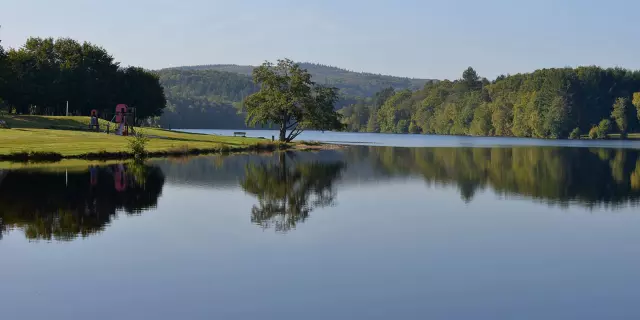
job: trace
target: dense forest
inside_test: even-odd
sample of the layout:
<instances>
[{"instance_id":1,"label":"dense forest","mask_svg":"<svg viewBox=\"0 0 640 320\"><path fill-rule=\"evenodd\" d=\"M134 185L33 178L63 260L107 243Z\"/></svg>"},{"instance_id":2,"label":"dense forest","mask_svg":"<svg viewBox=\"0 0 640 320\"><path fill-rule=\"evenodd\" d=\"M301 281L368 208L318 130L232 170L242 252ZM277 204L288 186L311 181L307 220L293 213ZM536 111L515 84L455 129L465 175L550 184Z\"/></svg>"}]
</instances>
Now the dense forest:
<instances>
[{"instance_id":1,"label":"dense forest","mask_svg":"<svg viewBox=\"0 0 640 320\"><path fill-rule=\"evenodd\" d=\"M116 104L123 103L135 108L139 119L151 118L161 115L166 105L165 97L157 75L141 68L133 67L122 68L105 49L87 42L81 43L69 38L29 38L22 47L5 51L0 46L0 108L20 114L65 115L68 101L70 113L89 116L91 110L95 109L102 113L113 113Z\"/></svg>"},{"instance_id":2,"label":"dense forest","mask_svg":"<svg viewBox=\"0 0 640 320\"><path fill-rule=\"evenodd\" d=\"M211 128L234 129L245 127L244 116L241 112L243 99L258 90L250 77L234 73L211 70L190 70L167 69L156 72L164 89L167 100L167 107L159 122L163 127L174 128Z\"/></svg>"},{"instance_id":3,"label":"dense forest","mask_svg":"<svg viewBox=\"0 0 640 320\"><path fill-rule=\"evenodd\" d=\"M202 65L171 68L157 71L167 96L168 108L159 123L166 127L183 128L245 128L242 106L243 99L258 90L251 78L254 66L226 65ZM336 105L338 109L355 103L373 95L378 91L387 87L416 90L422 87L431 80L421 79L415 79L354 72L334 67L308 63L300 63L301 68L308 70L314 81L320 84L337 87L340 91L340 98Z\"/></svg>"},{"instance_id":4,"label":"dense forest","mask_svg":"<svg viewBox=\"0 0 640 320\"><path fill-rule=\"evenodd\" d=\"M588 132L591 138L605 138L610 130L624 134L640 130L639 113L635 110L640 107L640 71L632 71L620 68L606 69L592 66L575 68L543 69L530 73L499 77L492 82L478 76L472 68L467 69L459 80L428 83L422 89L415 91L388 88L380 91L371 99L360 101L341 110L345 124L350 131L397 133L414 133L460 135L531 137L540 138L576 138Z\"/></svg>"}]
</instances>

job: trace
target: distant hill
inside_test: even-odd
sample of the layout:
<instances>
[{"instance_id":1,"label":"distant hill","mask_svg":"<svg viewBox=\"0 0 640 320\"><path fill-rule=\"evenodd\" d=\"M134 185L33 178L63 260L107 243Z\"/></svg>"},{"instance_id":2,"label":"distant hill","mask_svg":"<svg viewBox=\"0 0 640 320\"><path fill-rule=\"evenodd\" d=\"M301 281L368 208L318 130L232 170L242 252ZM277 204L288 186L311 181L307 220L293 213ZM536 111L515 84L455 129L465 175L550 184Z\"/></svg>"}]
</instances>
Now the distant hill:
<instances>
[{"instance_id":1,"label":"distant hill","mask_svg":"<svg viewBox=\"0 0 640 320\"><path fill-rule=\"evenodd\" d=\"M202 65L198 66L187 66L164 69L157 71L168 101L168 107L160 120L161 125L171 128L244 128L244 116L241 112L241 102L247 96L253 93L258 89L250 77L254 66L226 65ZM301 67L307 69L312 76L312 80L321 84L333 86L340 90L341 100L337 103L336 108L341 108L372 97L378 92L391 86L397 90L407 89L416 90L423 88L425 84L432 80L426 79L415 79L349 71L335 67L309 63L301 63Z\"/></svg>"},{"instance_id":2,"label":"distant hill","mask_svg":"<svg viewBox=\"0 0 640 320\"><path fill-rule=\"evenodd\" d=\"M301 67L308 70L312 76L313 81L321 84L334 86L340 89L342 95L349 97L359 97L364 98L373 96L377 92L389 87L392 87L397 90L407 89L414 90L422 89L426 83L432 81L432 79L418 79L352 71L336 67L319 64L305 62L300 64ZM214 64L212 65L203 65L178 67L173 69L186 70L214 70L234 73L251 76L254 66L221 64Z\"/></svg>"},{"instance_id":3,"label":"distant hill","mask_svg":"<svg viewBox=\"0 0 640 320\"><path fill-rule=\"evenodd\" d=\"M244 127L244 117L241 113L241 102L244 98L257 90L257 86L253 82L250 77L234 73L211 70L195 70L165 69L157 72L161 84L164 88L168 105L160 119L160 123L163 127L188 129L193 128L204 128L235 129Z\"/></svg>"}]
</instances>

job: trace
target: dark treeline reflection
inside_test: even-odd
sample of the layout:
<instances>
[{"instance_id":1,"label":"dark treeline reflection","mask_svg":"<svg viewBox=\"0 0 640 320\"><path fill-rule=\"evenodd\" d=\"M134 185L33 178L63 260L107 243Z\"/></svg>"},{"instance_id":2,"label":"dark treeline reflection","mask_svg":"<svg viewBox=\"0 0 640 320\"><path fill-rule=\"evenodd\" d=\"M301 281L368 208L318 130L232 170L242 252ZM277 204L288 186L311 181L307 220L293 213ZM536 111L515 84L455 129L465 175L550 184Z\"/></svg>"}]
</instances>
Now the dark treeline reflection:
<instances>
[{"instance_id":1,"label":"dark treeline reflection","mask_svg":"<svg viewBox=\"0 0 640 320\"><path fill-rule=\"evenodd\" d=\"M5 230L15 228L23 230L28 239L61 240L71 240L79 236L87 236L102 230L110 223L116 212L122 210L129 214L137 214L148 208L155 207L162 190L165 178L161 170L157 167L138 164L123 165L123 164L100 167L93 167L81 172L54 172L21 170L4 172L0 181L0 237Z\"/></svg>"},{"instance_id":2,"label":"dark treeline reflection","mask_svg":"<svg viewBox=\"0 0 640 320\"><path fill-rule=\"evenodd\" d=\"M491 190L499 194L536 200L551 205L567 206L574 205L590 208L600 205L611 208L629 204L637 205L640 199L640 151L628 149L547 147L526 147L462 148L458 147L414 148L355 146L339 150L267 155L240 155L224 157L199 157L178 163L167 160L157 162L172 183L185 184L202 188L232 188L239 185L248 193L257 197L258 203L251 210L252 221L264 227L273 227L284 232L307 218L311 210L331 203L337 191L335 185L363 187L370 183L383 185L395 179L414 178L418 177L433 186L451 186L457 188L463 201L472 202L478 191ZM394 197L394 189L390 188L387 197Z\"/></svg>"},{"instance_id":3,"label":"dark treeline reflection","mask_svg":"<svg viewBox=\"0 0 640 320\"><path fill-rule=\"evenodd\" d=\"M298 161L294 153L279 153L277 161L258 161L246 164L245 177L241 180L241 185L244 190L258 198L258 203L251 208L251 221L264 228L273 228L279 232L285 232L295 228L298 222L304 222L315 208L320 208L333 205L335 197L335 191L333 187L335 180L339 178L345 166L343 162Z\"/></svg>"},{"instance_id":4,"label":"dark treeline reflection","mask_svg":"<svg viewBox=\"0 0 640 320\"><path fill-rule=\"evenodd\" d=\"M625 149L538 147L470 148L389 148L371 147L369 148L354 148L347 151L350 162L368 159L376 172L387 176L408 175L420 175L428 184L454 185L459 189L462 199L467 202L471 201L477 191L489 187L498 193L517 195L538 199L550 204L566 205L576 203L589 207L599 204L614 206L630 202L636 204L640 196L640 154L637 150Z\"/></svg>"}]
</instances>

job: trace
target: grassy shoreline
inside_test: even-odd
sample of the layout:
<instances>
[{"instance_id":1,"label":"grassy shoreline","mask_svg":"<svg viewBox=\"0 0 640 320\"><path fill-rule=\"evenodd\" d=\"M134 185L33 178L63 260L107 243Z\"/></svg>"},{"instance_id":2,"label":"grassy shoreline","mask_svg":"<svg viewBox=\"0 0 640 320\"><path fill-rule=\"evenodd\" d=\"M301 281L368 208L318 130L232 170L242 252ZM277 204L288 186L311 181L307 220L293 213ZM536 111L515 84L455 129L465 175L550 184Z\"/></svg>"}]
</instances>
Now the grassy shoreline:
<instances>
[{"instance_id":1,"label":"grassy shoreline","mask_svg":"<svg viewBox=\"0 0 640 320\"><path fill-rule=\"evenodd\" d=\"M22 116L10 115L1 117L11 129L0 129L0 161L30 161L53 162L65 159L103 160L129 159L134 157L128 146L130 138L102 132L94 132L87 130L90 117L75 117ZM300 144L284 144L261 138L252 138L234 137L178 132L155 128L135 128L150 138L147 145L148 157L158 157L260 151L273 151L300 147ZM101 122L101 128L105 128L107 122Z\"/></svg>"}]
</instances>

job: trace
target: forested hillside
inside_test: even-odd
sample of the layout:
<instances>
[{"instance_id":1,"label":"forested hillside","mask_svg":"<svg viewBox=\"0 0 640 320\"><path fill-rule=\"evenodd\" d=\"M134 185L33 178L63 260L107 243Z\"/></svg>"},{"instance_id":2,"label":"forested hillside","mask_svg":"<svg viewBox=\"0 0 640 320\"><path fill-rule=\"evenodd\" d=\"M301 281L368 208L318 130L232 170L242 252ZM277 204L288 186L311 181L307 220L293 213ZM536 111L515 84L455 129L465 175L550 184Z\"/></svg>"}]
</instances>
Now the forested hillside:
<instances>
[{"instance_id":1,"label":"forested hillside","mask_svg":"<svg viewBox=\"0 0 640 320\"><path fill-rule=\"evenodd\" d=\"M432 81L427 79L414 79L369 73L357 72L326 65L305 62L300 64L301 68L307 69L312 76L314 81L320 84L334 86L340 89L342 95L346 97L361 97L361 98L373 96L377 92L387 87L393 87L396 89L404 89L417 90L422 88L426 83ZM230 72L251 76L254 66L228 65L201 65L199 66L189 66L175 68L181 70L213 70Z\"/></svg>"},{"instance_id":2,"label":"forested hillside","mask_svg":"<svg viewBox=\"0 0 640 320\"><path fill-rule=\"evenodd\" d=\"M165 69L158 71L168 102L168 107L160 120L160 124L166 127L181 128L244 128L244 115L240 113L243 99L258 89L251 80L252 66L224 65L202 65ZM312 76L312 80L318 83L333 86L339 88L341 98L336 105L337 109L366 99L385 87L416 90L423 87L430 80L420 79L413 79L347 71L343 69L316 64L302 63L301 67L308 70Z\"/></svg>"},{"instance_id":3,"label":"forested hillside","mask_svg":"<svg viewBox=\"0 0 640 320\"><path fill-rule=\"evenodd\" d=\"M249 76L213 70L190 70L166 69L158 72L161 83L165 89L168 105L163 115L160 119L160 123L163 127L176 128L244 128L244 115L240 114L241 108L241 100L258 89Z\"/></svg>"},{"instance_id":4,"label":"forested hillside","mask_svg":"<svg viewBox=\"0 0 640 320\"><path fill-rule=\"evenodd\" d=\"M595 67L538 69L532 73L502 76L491 82L479 77L472 68L467 69L460 80L432 83L417 91L385 89L376 95L380 98L354 104L341 110L348 130L355 131L401 133L413 133L550 138L576 138L581 133L589 133L592 138L604 138L610 130L623 133L640 130L639 115L635 109L640 107L640 72L618 68L606 69Z\"/></svg>"}]
</instances>

